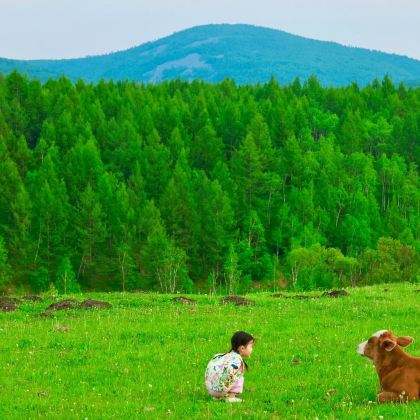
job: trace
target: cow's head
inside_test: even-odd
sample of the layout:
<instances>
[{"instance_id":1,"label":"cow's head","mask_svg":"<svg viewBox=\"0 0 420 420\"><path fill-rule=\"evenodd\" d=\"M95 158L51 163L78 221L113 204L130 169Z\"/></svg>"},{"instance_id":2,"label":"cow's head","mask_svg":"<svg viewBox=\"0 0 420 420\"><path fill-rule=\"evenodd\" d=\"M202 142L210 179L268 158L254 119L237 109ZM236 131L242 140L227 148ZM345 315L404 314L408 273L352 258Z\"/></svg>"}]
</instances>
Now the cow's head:
<instances>
[{"instance_id":1,"label":"cow's head","mask_svg":"<svg viewBox=\"0 0 420 420\"><path fill-rule=\"evenodd\" d=\"M387 352L391 352L395 349L397 345L401 347L406 347L413 342L413 338L407 336L401 337L396 337L391 331L387 330L380 330L374 334L366 341L358 345L357 351L360 355L366 357L373 362L374 362L388 354Z\"/></svg>"}]
</instances>

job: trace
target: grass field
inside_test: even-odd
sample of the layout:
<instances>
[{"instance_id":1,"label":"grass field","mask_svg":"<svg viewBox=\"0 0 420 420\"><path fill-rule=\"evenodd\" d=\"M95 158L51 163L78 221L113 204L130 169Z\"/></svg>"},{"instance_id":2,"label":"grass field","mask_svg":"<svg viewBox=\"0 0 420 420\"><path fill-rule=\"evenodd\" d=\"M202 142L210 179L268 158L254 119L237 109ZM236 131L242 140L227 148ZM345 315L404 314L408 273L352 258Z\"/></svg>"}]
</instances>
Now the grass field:
<instances>
[{"instance_id":1,"label":"grass field","mask_svg":"<svg viewBox=\"0 0 420 420\"><path fill-rule=\"evenodd\" d=\"M112 302L113 308L101 310L74 310L55 312L56 318L50 319L37 317L53 299L40 303L29 302L22 304L18 312L0 313L0 419L56 418L60 419L155 418L216 418L379 419L420 419L420 403L379 405L375 402L378 383L376 372L370 363L356 353L356 346L377 330L390 329L399 335L412 335L416 341L406 350L411 354L420 356L420 294L414 291L420 287L412 284L400 284L350 289L348 297L307 300L273 298L267 293L247 295L256 305L243 307L220 304L220 297L206 296L189 296L198 302L190 306L172 302L171 296L152 294L91 294L75 297L81 300L87 297ZM240 328L258 337L245 379L244 403L230 404L212 401L206 394L203 381L206 364L214 353L228 351L230 335Z\"/></svg>"}]
</instances>

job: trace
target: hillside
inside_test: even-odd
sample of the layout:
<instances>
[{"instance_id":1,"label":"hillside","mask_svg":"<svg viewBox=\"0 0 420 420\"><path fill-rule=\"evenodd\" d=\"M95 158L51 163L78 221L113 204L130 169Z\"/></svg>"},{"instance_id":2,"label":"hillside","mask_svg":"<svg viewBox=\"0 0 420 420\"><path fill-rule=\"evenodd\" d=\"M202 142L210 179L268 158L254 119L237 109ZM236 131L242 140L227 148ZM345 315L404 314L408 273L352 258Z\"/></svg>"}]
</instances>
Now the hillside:
<instances>
[{"instance_id":1,"label":"hillside","mask_svg":"<svg viewBox=\"0 0 420 420\"><path fill-rule=\"evenodd\" d=\"M64 74L73 80L80 78L94 82L105 79L123 80L127 79L146 82L157 82L169 79L180 78L189 80L200 79L210 82L217 82L227 77L232 78L239 84L265 82L273 75L282 83L291 82L296 76L306 80L310 75L316 75L323 85L345 85L355 81L364 86L375 78L382 78L387 74L396 82L404 81L409 85L418 85L420 78L420 61L397 55L359 48L348 47L332 42L319 41L290 34L283 31L248 25L215 24L195 27L175 33L167 37L119 52L114 52L106 55L64 60L33 60L27 61L11 60L0 58L0 72L7 73L15 69L42 80Z\"/></svg>"}]
</instances>

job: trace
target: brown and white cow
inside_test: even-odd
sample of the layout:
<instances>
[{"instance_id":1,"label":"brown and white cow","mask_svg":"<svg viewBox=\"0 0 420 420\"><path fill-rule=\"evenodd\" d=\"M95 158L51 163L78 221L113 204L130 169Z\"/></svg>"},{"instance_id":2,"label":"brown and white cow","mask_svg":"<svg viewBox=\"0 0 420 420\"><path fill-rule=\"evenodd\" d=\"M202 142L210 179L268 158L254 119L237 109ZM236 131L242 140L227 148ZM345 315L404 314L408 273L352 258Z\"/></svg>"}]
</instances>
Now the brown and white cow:
<instances>
[{"instance_id":1,"label":"brown and white cow","mask_svg":"<svg viewBox=\"0 0 420 420\"><path fill-rule=\"evenodd\" d=\"M374 364L379 377L381 391L377 396L379 402L403 402L420 399L420 358L411 356L404 352L402 347L406 347L413 342L413 338L405 336L403 337L396 337L390 330L380 330L374 334L366 341L360 344L357 349L358 354L366 357Z\"/></svg>"}]
</instances>

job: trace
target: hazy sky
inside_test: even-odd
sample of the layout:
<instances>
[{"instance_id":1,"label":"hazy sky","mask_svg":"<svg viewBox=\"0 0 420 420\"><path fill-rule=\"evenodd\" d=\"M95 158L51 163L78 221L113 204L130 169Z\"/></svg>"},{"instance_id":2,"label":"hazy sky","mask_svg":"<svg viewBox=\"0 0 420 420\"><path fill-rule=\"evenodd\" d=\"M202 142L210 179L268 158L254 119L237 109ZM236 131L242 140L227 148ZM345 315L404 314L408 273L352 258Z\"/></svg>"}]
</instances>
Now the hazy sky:
<instances>
[{"instance_id":1,"label":"hazy sky","mask_svg":"<svg viewBox=\"0 0 420 420\"><path fill-rule=\"evenodd\" d=\"M192 26L211 23L247 23L280 29L315 39L336 41L343 44L380 50L409 56L420 59L420 0L146 0L0 0L0 57L25 59L40 58L65 58L99 54L124 49L159 38Z\"/></svg>"}]
</instances>

